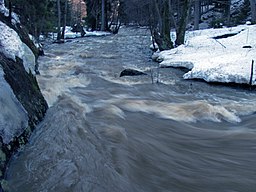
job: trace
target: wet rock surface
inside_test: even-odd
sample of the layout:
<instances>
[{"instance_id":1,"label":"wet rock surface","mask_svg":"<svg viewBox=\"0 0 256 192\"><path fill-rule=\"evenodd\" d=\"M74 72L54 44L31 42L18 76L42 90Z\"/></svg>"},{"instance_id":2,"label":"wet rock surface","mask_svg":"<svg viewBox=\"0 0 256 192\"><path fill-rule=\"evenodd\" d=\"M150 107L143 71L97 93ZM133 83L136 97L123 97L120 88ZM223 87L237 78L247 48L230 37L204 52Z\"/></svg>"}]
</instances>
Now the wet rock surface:
<instances>
[{"instance_id":1,"label":"wet rock surface","mask_svg":"<svg viewBox=\"0 0 256 192\"><path fill-rule=\"evenodd\" d=\"M124 70L120 73L120 77L125 76L135 76L144 75L148 75L146 73L133 69L126 69Z\"/></svg>"},{"instance_id":2,"label":"wet rock surface","mask_svg":"<svg viewBox=\"0 0 256 192\"><path fill-rule=\"evenodd\" d=\"M19 148L27 143L28 139L35 127L43 118L48 108L48 106L40 90L34 73L36 66L31 66L33 67L26 72L24 61L18 57L14 58L9 58L4 54L6 47L0 46L0 78L2 87L8 87L5 89L1 89L0 93L2 97L0 101L3 106L0 112L0 124L1 128L0 139L0 178L1 182L0 191L4 191L6 188L6 181L4 180L6 167L11 157ZM22 42L27 45L29 50L31 50L37 59L39 51L30 39L28 35L19 22L14 24L6 17L0 13L0 22L2 22L12 29L15 30ZM6 98L4 96L5 94L8 98L11 95L14 99ZM13 108L9 107L13 105ZM18 111L12 111L14 110L20 110ZM11 47L12 42L10 42Z\"/></svg>"}]
</instances>

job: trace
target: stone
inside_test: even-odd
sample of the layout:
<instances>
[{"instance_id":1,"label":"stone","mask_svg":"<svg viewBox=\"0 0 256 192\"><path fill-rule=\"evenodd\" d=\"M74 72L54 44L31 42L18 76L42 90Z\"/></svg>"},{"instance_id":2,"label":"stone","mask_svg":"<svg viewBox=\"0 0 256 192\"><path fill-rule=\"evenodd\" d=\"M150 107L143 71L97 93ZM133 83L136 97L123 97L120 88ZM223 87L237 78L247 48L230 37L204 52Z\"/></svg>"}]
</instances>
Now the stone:
<instances>
[{"instance_id":1,"label":"stone","mask_svg":"<svg viewBox=\"0 0 256 192\"><path fill-rule=\"evenodd\" d=\"M135 76L144 75L148 75L146 73L133 69L126 69L124 70L120 73L120 77L125 76Z\"/></svg>"}]
</instances>

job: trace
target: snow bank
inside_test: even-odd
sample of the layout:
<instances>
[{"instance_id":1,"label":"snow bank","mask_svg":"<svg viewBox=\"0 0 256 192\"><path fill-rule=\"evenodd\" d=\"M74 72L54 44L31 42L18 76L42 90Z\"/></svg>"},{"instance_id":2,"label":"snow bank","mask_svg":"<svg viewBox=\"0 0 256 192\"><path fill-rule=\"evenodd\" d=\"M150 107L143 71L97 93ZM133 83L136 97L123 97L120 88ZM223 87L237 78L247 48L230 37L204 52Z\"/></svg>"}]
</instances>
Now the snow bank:
<instances>
[{"instance_id":1,"label":"snow bank","mask_svg":"<svg viewBox=\"0 0 256 192\"><path fill-rule=\"evenodd\" d=\"M16 136L18 136L27 128L28 124L28 117L27 113L15 96L11 88L4 78L4 73L2 69L0 67L0 107L1 111L0 116L0 135L2 138L4 143L7 144Z\"/></svg>"},{"instance_id":2,"label":"snow bank","mask_svg":"<svg viewBox=\"0 0 256 192\"><path fill-rule=\"evenodd\" d=\"M35 66L35 57L32 51L23 43L19 37L19 35L12 29L2 22L0 20L0 29L1 33L0 38L0 52L2 52L5 56L14 60L15 61L16 61L16 57L18 57L23 60L23 63L25 68L27 72L32 71L30 72L34 72Z\"/></svg>"},{"instance_id":3,"label":"snow bank","mask_svg":"<svg viewBox=\"0 0 256 192\"><path fill-rule=\"evenodd\" d=\"M85 37L86 36L102 36L111 35L111 33L109 32L99 31L95 31L89 32L91 31L86 31Z\"/></svg>"},{"instance_id":4,"label":"snow bank","mask_svg":"<svg viewBox=\"0 0 256 192\"><path fill-rule=\"evenodd\" d=\"M185 45L182 45L174 49L157 53L157 59L160 63L160 66L185 67L192 70L183 76L186 79L203 79L208 82L223 82L227 83L231 82L238 83L249 83L251 74L251 66L252 60L256 60L256 25L242 25L234 28L212 29L201 30L188 32ZM255 82L256 75L254 75L252 85L256 85L256 80ZM246 45L252 48L242 48ZM225 38L221 38L224 35L230 36ZM254 69L254 74L256 73Z\"/></svg>"},{"instance_id":5,"label":"snow bank","mask_svg":"<svg viewBox=\"0 0 256 192\"><path fill-rule=\"evenodd\" d=\"M82 37L80 32L72 32L72 27L70 26L66 26L65 31L65 39L71 39L80 38ZM110 32L98 31L86 31L85 27L84 29L85 33L84 37L89 36L104 36L112 34ZM52 33L54 34L51 34L53 39L57 39L57 33ZM41 37L41 39L44 39L44 37Z\"/></svg>"}]
</instances>

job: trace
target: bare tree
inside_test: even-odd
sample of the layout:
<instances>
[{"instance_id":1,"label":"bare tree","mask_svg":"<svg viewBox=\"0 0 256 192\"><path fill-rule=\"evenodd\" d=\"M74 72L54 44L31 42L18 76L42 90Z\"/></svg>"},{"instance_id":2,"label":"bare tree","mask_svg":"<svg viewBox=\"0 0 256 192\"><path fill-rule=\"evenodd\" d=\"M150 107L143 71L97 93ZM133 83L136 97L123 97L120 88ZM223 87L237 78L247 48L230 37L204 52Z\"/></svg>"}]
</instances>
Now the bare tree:
<instances>
[{"instance_id":1,"label":"bare tree","mask_svg":"<svg viewBox=\"0 0 256 192\"><path fill-rule=\"evenodd\" d=\"M186 31L187 23L189 15L190 6L191 0L181 0L180 3L181 10L181 14L179 18L178 17L178 22L176 28L176 38L175 45L177 46L183 44L184 44L185 39L185 35Z\"/></svg>"}]
</instances>

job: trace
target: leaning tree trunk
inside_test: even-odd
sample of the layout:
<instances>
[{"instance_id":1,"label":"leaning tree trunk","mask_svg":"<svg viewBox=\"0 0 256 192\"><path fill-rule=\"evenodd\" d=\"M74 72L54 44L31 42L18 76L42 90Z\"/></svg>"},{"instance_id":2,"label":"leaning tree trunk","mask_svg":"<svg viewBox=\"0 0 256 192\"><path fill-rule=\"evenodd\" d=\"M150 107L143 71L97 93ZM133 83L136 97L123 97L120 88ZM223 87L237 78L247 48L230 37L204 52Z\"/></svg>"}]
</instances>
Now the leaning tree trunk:
<instances>
[{"instance_id":1,"label":"leaning tree trunk","mask_svg":"<svg viewBox=\"0 0 256 192\"><path fill-rule=\"evenodd\" d=\"M250 0L251 14L252 20L251 18L252 23L256 23L256 0Z\"/></svg>"},{"instance_id":2,"label":"leaning tree trunk","mask_svg":"<svg viewBox=\"0 0 256 192\"><path fill-rule=\"evenodd\" d=\"M177 25L176 32L176 40L175 42L176 46L183 44L184 44L185 40L185 35L187 23L188 18L189 14L190 4L190 0L183 0L182 11L180 18Z\"/></svg>"}]
</instances>

